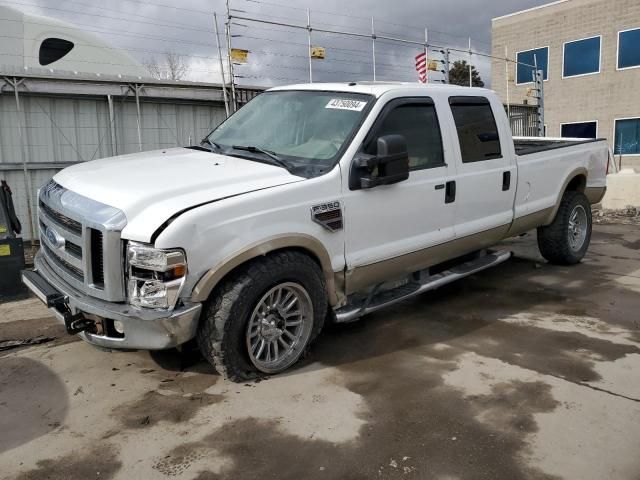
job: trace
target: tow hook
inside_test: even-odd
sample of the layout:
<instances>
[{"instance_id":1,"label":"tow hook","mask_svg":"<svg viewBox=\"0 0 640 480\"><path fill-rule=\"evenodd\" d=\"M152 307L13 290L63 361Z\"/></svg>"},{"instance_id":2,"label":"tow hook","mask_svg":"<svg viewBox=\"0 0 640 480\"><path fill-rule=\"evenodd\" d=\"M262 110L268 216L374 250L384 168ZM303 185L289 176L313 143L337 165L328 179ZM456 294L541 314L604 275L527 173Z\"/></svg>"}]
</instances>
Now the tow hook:
<instances>
[{"instance_id":1,"label":"tow hook","mask_svg":"<svg viewBox=\"0 0 640 480\"><path fill-rule=\"evenodd\" d=\"M95 321L84 317L82 313L73 314L66 303L62 303L55 306L55 307L63 316L67 334L74 335L86 331L90 333L96 333L97 330Z\"/></svg>"}]
</instances>

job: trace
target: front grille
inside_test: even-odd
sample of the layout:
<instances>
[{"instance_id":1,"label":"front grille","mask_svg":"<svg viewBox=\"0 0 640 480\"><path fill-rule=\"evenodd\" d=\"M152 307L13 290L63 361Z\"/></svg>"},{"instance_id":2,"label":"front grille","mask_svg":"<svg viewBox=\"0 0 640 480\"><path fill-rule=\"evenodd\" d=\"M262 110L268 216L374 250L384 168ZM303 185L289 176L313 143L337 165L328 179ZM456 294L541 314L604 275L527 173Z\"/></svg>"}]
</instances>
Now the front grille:
<instances>
[{"instance_id":1,"label":"front grille","mask_svg":"<svg viewBox=\"0 0 640 480\"><path fill-rule=\"evenodd\" d=\"M77 235L82 235L82 225L81 223L53 210L41 201L40 200L39 206L54 222L63 227L66 228Z\"/></svg>"},{"instance_id":2,"label":"front grille","mask_svg":"<svg viewBox=\"0 0 640 480\"><path fill-rule=\"evenodd\" d=\"M66 242L65 240L65 251L66 251L75 257L79 259L82 259L82 248L74 243L67 240Z\"/></svg>"},{"instance_id":3,"label":"front grille","mask_svg":"<svg viewBox=\"0 0 640 480\"><path fill-rule=\"evenodd\" d=\"M127 223L123 211L68 190L52 180L39 191L39 217L44 258L62 279L82 292L106 301L120 302L125 300L124 283L123 253L120 233Z\"/></svg>"},{"instance_id":4,"label":"front grille","mask_svg":"<svg viewBox=\"0 0 640 480\"><path fill-rule=\"evenodd\" d=\"M94 284L99 287L104 287L104 269L103 246L103 235L101 231L95 229L91 229L91 257L93 280Z\"/></svg>"},{"instance_id":5,"label":"front grille","mask_svg":"<svg viewBox=\"0 0 640 480\"><path fill-rule=\"evenodd\" d=\"M83 271L74 266L67 262L59 256L51 249L41 240L41 247L45 252L49 258L61 268L78 280L84 282L84 275Z\"/></svg>"}]
</instances>

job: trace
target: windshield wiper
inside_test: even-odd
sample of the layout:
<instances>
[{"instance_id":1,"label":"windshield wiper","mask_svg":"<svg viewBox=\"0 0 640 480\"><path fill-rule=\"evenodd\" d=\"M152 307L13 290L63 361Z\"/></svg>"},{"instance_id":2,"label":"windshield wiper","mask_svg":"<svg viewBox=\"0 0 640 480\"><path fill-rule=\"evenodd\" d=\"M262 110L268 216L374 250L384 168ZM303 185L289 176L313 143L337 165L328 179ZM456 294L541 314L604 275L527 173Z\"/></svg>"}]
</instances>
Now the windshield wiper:
<instances>
[{"instance_id":1,"label":"windshield wiper","mask_svg":"<svg viewBox=\"0 0 640 480\"><path fill-rule=\"evenodd\" d=\"M222 151L222 147L218 144L207 137L206 137L200 142L202 143L206 143L211 146L211 151L218 150L216 151L221 152Z\"/></svg>"},{"instance_id":2,"label":"windshield wiper","mask_svg":"<svg viewBox=\"0 0 640 480\"><path fill-rule=\"evenodd\" d=\"M273 152L255 146L251 146L233 145L232 149L246 151L253 153L260 153L268 157L272 160L278 165L289 171L290 167L283 159L281 159L278 155Z\"/></svg>"}]
</instances>

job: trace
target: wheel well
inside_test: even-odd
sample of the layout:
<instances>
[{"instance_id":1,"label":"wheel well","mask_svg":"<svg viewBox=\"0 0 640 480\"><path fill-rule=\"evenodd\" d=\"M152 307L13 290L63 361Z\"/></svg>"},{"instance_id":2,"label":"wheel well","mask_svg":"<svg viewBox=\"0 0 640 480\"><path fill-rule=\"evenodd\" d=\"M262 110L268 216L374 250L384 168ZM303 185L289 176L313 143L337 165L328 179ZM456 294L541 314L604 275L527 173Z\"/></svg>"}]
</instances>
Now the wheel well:
<instances>
[{"instance_id":1,"label":"wheel well","mask_svg":"<svg viewBox=\"0 0 640 480\"><path fill-rule=\"evenodd\" d=\"M565 191L575 191L584 193L586 186L586 178L583 174L579 174L572 178L568 184Z\"/></svg>"},{"instance_id":2,"label":"wheel well","mask_svg":"<svg viewBox=\"0 0 640 480\"><path fill-rule=\"evenodd\" d=\"M287 251L295 251L304 254L309 257L322 269L321 263L314 253L302 247L295 247L286 247L278 248L257 256L251 258L239 264L222 277L218 283L219 284L230 276L246 266L251 263L280 252Z\"/></svg>"},{"instance_id":3,"label":"wheel well","mask_svg":"<svg viewBox=\"0 0 640 480\"><path fill-rule=\"evenodd\" d=\"M285 247L276 248L267 252L253 256L234 266L216 281L214 285L209 285L206 292L199 292L200 297L208 297L225 280L249 264L276 253L284 251L295 251L306 255L316 263L323 273L327 291L327 295L332 305L337 303L335 288L335 280L333 276L333 272L330 270L330 266L324 265L320 258L312 250L299 246L283 246ZM198 300L203 301L205 298L199 298Z\"/></svg>"}]
</instances>

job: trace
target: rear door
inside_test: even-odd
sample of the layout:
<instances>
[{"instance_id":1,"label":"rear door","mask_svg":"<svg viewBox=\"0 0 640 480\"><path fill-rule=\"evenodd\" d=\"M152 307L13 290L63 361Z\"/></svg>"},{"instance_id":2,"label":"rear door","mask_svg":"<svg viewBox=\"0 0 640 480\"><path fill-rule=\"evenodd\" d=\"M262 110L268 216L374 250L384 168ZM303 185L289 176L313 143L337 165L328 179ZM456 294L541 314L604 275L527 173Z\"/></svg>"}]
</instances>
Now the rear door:
<instances>
[{"instance_id":1,"label":"rear door","mask_svg":"<svg viewBox=\"0 0 640 480\"><path fill-rule=\"evenodd\" d=\"M516 168L515 157L507 142L512 141L509 132L500 132L492 106L488 98L481 96L453 96L448 99L458 141L455 147L458 152L455 200L456 206L456 237L461 238L484 232L493 232L497 238L511 224L513 217L513 206L515 195Z\"/></svg>"}]
</instances>

